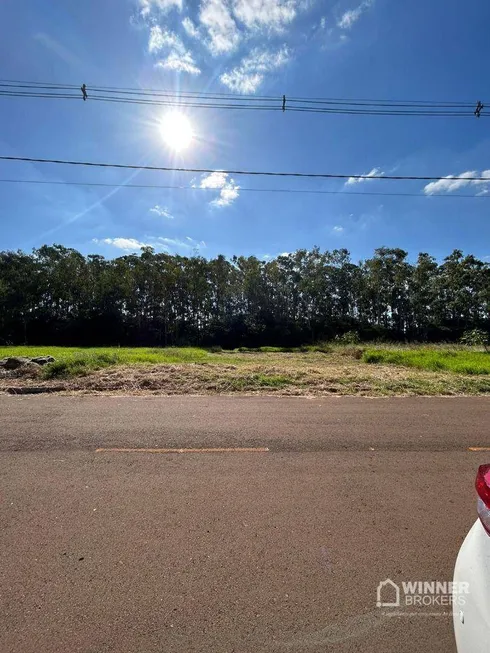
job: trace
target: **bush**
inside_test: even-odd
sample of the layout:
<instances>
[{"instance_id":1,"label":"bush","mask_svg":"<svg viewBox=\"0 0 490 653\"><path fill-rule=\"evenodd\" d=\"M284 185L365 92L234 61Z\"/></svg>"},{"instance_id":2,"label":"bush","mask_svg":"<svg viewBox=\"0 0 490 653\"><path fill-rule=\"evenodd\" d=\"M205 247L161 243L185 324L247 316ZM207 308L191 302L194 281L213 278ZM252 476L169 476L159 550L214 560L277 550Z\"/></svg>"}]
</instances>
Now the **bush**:
<instances>
[{"instance_id":1,"label":"bush","mask_svg":"<svg viewBox=\"0 0 490 653\"><path fill-rule=\"evenodd\" d=\"M209 347L208 351L211 353L222 353L223 350L221 346L217 345L212 345L214 346Z\"/></svg>"},{"instance_id":2,"label":"bush","mask_svg":"<svg viewBox=\"0 0 490 653\"><path fill-rule=\"evenodd\" d=\"M468 346L483 346L486 351L488 351L489 343L489 336L487 332L481 329L476 328L472 330L465 331L463 335L460 339L461 344Z\"/></svg>"},{"instance_id":3,"label":"bush","mask_svg":"<svg viewBox=\"0 0 490 653\"><path fill-rule=\"evenodd\" d=\"M43 370L43 374L44 378L49 379L59 377L65 377L70 375L71 370L71 366L69 362L65 360L58 360L54 362L45 366Z\"/></svg>"},{"instance_id":4,"label":"bush","mask_svg":"<svg viewBox=\"0 0 490 653\"><path fill-rule=\"evenodd\" d=\"M344 334L336 336L336 340L339 344L354 345L360 343L360 337L357 331L352 330L344 333Z\"/></svg>"}]
</instances>

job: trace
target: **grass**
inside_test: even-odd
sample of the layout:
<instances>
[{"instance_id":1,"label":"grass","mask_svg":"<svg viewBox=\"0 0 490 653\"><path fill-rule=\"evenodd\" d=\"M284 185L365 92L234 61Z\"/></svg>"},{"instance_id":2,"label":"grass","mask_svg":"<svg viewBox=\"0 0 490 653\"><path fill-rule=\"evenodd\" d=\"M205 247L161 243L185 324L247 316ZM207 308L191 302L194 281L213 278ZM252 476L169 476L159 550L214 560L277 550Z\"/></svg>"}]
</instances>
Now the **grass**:
<instances>
[{"instance_id":1,"label":"grass","mask_svg":"<svg viewBox=\"0 0 490 653\"><path fill-rule=\"evenodd\" d=\"M0 350L0 358L11 356L29 357L51 355L57 360L43 369L43 377L48 378L67 378L73 376L82 376L109 366L119 365L177 363L193 363L204 362L214 355L201 348L192 347L182 348L117 348L113 347L101 348L78 348L70 347L2 346Z\"/></svg>"},{"instance_id":2,"label":"grass","mask_svg":"<svg viewBox=\"0 0 490 653\"><path fill-rule=\"evenodd\" d=\"M64 391L136 394L230 394L235 393L321 396L326 395L357 395L366 396L490 394L490 355L477 350L458 346L384 345L340 345L336 343L325 343L317 345L292 349L275 347L243 348L232 351L215 348L138 348L0 347L0 357L52 355L57 361L38 369L8 373L0 371L0 389L30 385L61 387Z\"/></svg>"},{"instance_id":3,"label":"grass","mask_svg":"<svg viewBox=\"0 0 490 653\"><path fill-rule=\"evenodd\" d=\"M139 348L135 347L100 347L92 348L32 346L0 346L0 359L8 356L29 357L48 355L52 356L57 360L43 369L43 378L68 378L74 376L83 376L106 367L117 365L152 364L209 363L234 363L237 354L286 354L313 352L323 352L332 351L325 345L317 345L310 347L301 347L295 348L266 346L257 348L241 347L235 350L223 350L218 347L212 347L208 349L196 347Z\"/></svg>"},{"instance_id":4,"label":"grass","mask_svg":"<svg viewBox=\"0 0 490 653\"><path fill-rule=\"evenodd\" d=\"M478 351L457 349L426 348L421 347L417 349L368 349L363 352L362 360L366 363L384 365L388 364L433 371L444 371L461 374L474 375L490 375L490 354Z\"/></svg>"}]
</instances>

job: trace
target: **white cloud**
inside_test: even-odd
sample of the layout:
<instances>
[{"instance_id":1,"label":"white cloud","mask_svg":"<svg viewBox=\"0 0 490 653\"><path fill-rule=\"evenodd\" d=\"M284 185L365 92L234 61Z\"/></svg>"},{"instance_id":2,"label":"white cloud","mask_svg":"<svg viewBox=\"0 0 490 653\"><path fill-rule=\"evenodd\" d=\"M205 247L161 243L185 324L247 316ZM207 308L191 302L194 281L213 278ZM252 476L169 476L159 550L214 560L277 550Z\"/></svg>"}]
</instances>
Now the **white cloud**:
<instances>
[{"instance_id":1,"label":"white cloud","mask_svg":"<svg viewBox=\"0 0 490 653\"><path fill-rule=\"evenodd\" d=\"M282 31L286 25L292 22L296 16L297 10L299 4L298 0L234 0L233 5L233 10L236 18L244 24L249 30L257 30L264 29L272 31Z\"/></svg>"},{"instance_id":2,"label":"white cloud","mask_svg":"<svg viewBox=\"0 0 490 653\"><path fill-rule=\"evenodd\" d=\"M207 31L209 39L206 43L207 47L213 55L221 54L233 51L237 46L240 40L240 33L227 5L224 0L203 0L200 10L199 19L201 23Z\"/></svg>"},{"instance_id":3,"label":"white cloud","mask_svg":"<svg viewBox=\"0 0 490 653\"><path fill-rule=\"evenodd\" d=\"M140 10L141 15L145 17L149 15L153 9L161 12L166 13L173 9L182 10L183 0L139 0Z\"/></svg>"},{"instance_id":4,"label":"white cloud","mask_svg":"<svg viewBox=\"0 0 490 653\"><path fill-rule=\"evenodd\" d=\"M198 29L194 23L189 17L185 17L182 21L182 25L189 37L194 38L199 38L200 34Z\"/></svg>"},{"instance_id":5,"label":"white cloud","mask_svg":"<svg viewBox=\"0 0 490 653\"><path fill-rule=\"evenodd\" d=\"M320 22L320 29L324 30L326 26L326 17L324 16L322 16Z\"/></svg>"},{"instance_id":6,"label":"white cloud","mask_svg":"<svg viewBox=\"0 0 490 653\"><path fill-rule=\"evenodd\" d=\"M172 49L180 53L185 52L186 49L182 41L178 35L170 31L163 29L157 25L151 26L148 47L149 53L156 53L163 49Z\"/></svg>"},{"instance_id":7,"label":"white cloud","mask_svg":"<svg viewBox=\"0 0 490 653\"><path fill-rule=\"evenodd\" d=\"M350 29L354 24L360 18L362 14L374 4L374 0L364 0L359 6L354 9L346 11L341 17L337 23L338 27L342 29Z\"/></svg>"},{"instance_id":8,"label":"white cloud","mask_svg":"<svg viewBox=\"0 0 490 653\"><path fill-rule=\"evenodd\" d=\"M234 92L248 94L252 94L256 92L263 82L264 78L264 74L254 73L246 73L241 70L241 68L236 68L220 76L220 81L227 87Z\"/></svg>"},{"instance_id":9,"label":"white cloud","mask_svg":"<svg viewBox=\"0 0 490 653\"><path fill-rule=\"evenodd\" d=\"M466 171L458 175L449 175L442 179L432 182L431 182L424 187L424 193L427 195L444 192L453 192L469 186L477 187L483 185L490 184L490 170L485 170L480 173L477 171ZM470 177L482 177L489 180L487 181L471 181ZM479 194L485 194L486 189L484 188Z\"/></svg>"},{"instance_id":10,"label":"white cloud","mask_svg":"<svg viewBox=\"0 0 490 653\"><path fill-rule=\"evenodd\" d=\"M226 183L228 175L226 172L216 171L204 176L201 181L199 185L200 188L212 188L210 189L222 188Z\"/></svg>"},{"instance_id":11,"label":"white cloud","mask_svg":"<svg viewBox=\"0 0 490 653\"><path fill-rule=\"evenodd\" d=\"M209 203L213 206L222 207L229 206L238 198L240 186L225 172L214 172L203 176L199 184L199 188L216 189L220 191L218 196Z\"/></svg>"},{"instance_id":12,"label":"white cloud","mask_svg":"<svg viewBox=\"0 0 490 653\"><path fill-rule=\"evenodd\" d=\"M174 217L169 211L166 207L162 207L158 204L156 205L150 209L150 212L155 213L159 216L168 219L174 219Z\"/></svg>"},{"instance_id":13,"label":"white cloud","mask_svg":"<svg viewBox=\"0 0 490 653\"><path fill-rule=\"evenodd\" d=\"M243 58L239 65L231 70L221 75L220 82L234 92L243 93L255 93L264 80L265 74L286 65L290 60L291 56L288 48L284 46L275 52L255 48L247 56Z\"/></svg>"},{"instance_id":14,"label":"white cloud","mask_svg":"<svg viewBox=\"0 0 490 653\"><path fill-rule=\"evenodd\" d=\"M206 243L203 241L197 241L190 237L186 236L184 240L176 238L159 237L152 239L152 246L162 248L168 250L188 250L206 248Z\"/></svg>"},{"instance_id":15,"label":"white cloud","mask_svg":"<svg viewBox=\"0 0 490 653\"><path fill-rule=\"evenodd\" d=\"M335 234L339 234L343 232L344 232L344 227L337 225L333 227L332 232Z\"/></svg>"},{"instance_id":16,"label":"white cloud","mask_svg":"<svg viewBox=\"0 0 490 653\"><path fill-rule=\"evenodd\" d=\"M179 72L185 72L194 75L199 75L201 72L200 68L197 66L190 52L187 51L183 54L173 52L167 57L157 62L156 67Z\"/></svg>"},{"instance_id":17,"label":"white cloud","mask_svg":"<svg viewBox=\"0 0 490 653\"><path fill-rule=\"evenodd\" d=\"M221 189L219 197L212 201L211 204L218 207L223 207L231 205L239 196L239 186L235 184L234 180L230 179L229 183Z\"/></svg>"},{"instance_id":18,"label":"white cloud","mask_svg":"<svg viewBox=\"0 0 490 653\"><path fill-rule=\"evenodd\" d=\"M431 182L424 187L424 193L428 195L439 192L453 192L471 184L471 182L466 178L479 176L477 171L466 171L457 176L451 175L448 176L443 179L433 182Z\"/></svg>"},{"instance_id":19,"label":"white cloud","mask_svg":"<svg viewBox=\"0 0 490 653\"><path fill-rule=\"evenodd\" d=\"M105 244L110 245L122 250L127 251L134 251L150 245L147 243L141 242L133 238L126 238L118 237L116 238L106 238L101 240L97 239L93 239L93 242L99 244Z\"/></svg>"},{"instance_id":20,"label":"white cloud","mask_svg":"<svg viewBox=\"0 0 490 653\"><path fill-rule=\"evenodd\" d=\"M163 50L167 52L167 56L157 62L155 66L165 69L197 75L201 73L190 51L187 50L184 44L178 35L170 31L163 29L157 25L151 26L148 47L150 53L158 53Z\"/></svg>"},{"instance_id":21,"label":"white cloud","mask_svg":"<svg viewBox=\"0 0 490 653\"><path fill-rule=\"evenodd\" d=\"M364 177L370 178L379 176L383 176L385 173L379 168L375 167L369 172L364 175ZM363 178L350 177L344 185L352 185L370 180L369 179Z\"/></svg>"},{"instance_id":22,"label":"white cloud","mask_svg":"<svg viewBox=\"0 0 490 653\"><path fill-rule=\"evenodd\" d=\"M151 247L157 250L174 251L182 250L187 251L205 248L207 244L203 241L197 241L190 237L186 236L184 241L178 238L156 237L147 237L148 242L142 242L133 238L124 238L120 237L100 239L94 238L92 243L109 245L126 252L137 251L144 247Z\"/></svg>"},{"instance_id":23,"label":"white cloud","mask_svg":"<svg viewBox=\"0 0 490 653\"><path fill-rule=\"evenodd\" d=\"M276 260L280 257L286 257L290 256L291 252L280 252L282 253L269 254L265 254L258 258L262 259L260 260L271 261Z\"/></svg>"}]
</instances>

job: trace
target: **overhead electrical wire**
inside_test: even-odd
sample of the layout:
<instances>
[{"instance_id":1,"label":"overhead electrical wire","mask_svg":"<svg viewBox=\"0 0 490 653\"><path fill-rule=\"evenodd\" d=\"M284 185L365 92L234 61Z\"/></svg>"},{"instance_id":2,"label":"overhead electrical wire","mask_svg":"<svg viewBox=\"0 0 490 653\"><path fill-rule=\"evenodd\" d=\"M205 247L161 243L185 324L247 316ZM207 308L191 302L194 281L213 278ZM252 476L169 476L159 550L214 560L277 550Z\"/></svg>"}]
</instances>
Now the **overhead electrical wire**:
<instances>
[{"instance_id":1,"label":"overhead electrical wire","mask_svg":"<svg viewBox=\"0 0 490 653\"><path fill-rule=\"evenodd\" d=\"M185 108L240 110L284 112L280 106L268 105L251 105L226 103L193 102L177 100L173 101L167 101L140 99L127 99L118 97L98 96L92 96L89 101L124 104ZM321 108L298 106L289 106L287 112L346 115L374 115L387 116L462 117L471 117L473 111L421 111L397 110L393 111L372 109L329 108L325 107ZM41 93L37 94L31 93L7 93L0 91L0 97L16 97L46 99L80 100L79 95Z\"/></svg>"},{"instance_id":2,"label":"overhead electrical wire","mask_svg":"<svg viewBox=\"0 0 490 653\"><path fill-rule=\"evenodd\" d=\"M188 91L178 92L166 89L133 88L123 87L87 85L87 90L110 91L141 94L144 93L155 95L184 95L204 97L224 97L250 99L266 99L277 100L279 96L270 96L231 93L227 93L196 91ZM365 102L377 104L381 102L396 103L429 105L444 106L463 106L467 107L474 106L474 102L422 100L383 100L360 98L324 98L316 97L312 98L292 97L289 99L298 101L343 102ZM25 85L29 87L58 88L79 90L80 84L66 84L47 82L34 82L15 80L8 80L0 79L0 86L8 86L12 85L16 86Z\"/></svg>"},{"instance_id":3,"label":"overhead electrical wire","mask_svg":"<svg viewBox=\"0 0 490 653\"><path fill-rule=\"evenodd\" d=\"M170 166L152 166L146 165L80 161L29 157L5 156L0 156L0 160L9 161L91 167L142 170L165 172L177 172L203 174L219 173L229 175L306 178L327 179L380 180L411 181L432 181L457 180L457 177L445 176L390 175L378 174L348 174L265 171L237 170L225 170L205 168L189 168ZM473 176L464 178L464 182L477 182L490 183L490 177Z\"/></svg>"},{"instance_id":4,"label":"overhead electrical wire","mask_svg":"<svg viewBox=\"0 0 490 653\"><path fill-rule=\"evenodd\" d=\"M475 115L475 103L419 100L377 100L357 98L320 98L244 95L227 93L188 91L177 92L163 89L144 89L104 86L86 86L86 100L93 101L126 104L235 110L249 110L312 113L353 115L470 117ZM79 86L71 84L61 84L45 82L30 82L18 80L0 80L0 97L9 97L51 99L84 99ZM488 116L481 109L477 116Z\"/></svg>"},{"instance_id":5,"label":"overhead electrical wire","mask_svg":"<svg viewBox=\"0 0 490 653\"><path fill-rule=\"evenodd\" d=\"M378 108L374 106L363 108L355 108L345 102L346 106L324 106L288 105L284 111L278 100L278 104L248 104L229 101L225 102L195 101L179 98L162 100L145 98L124 98L119 96L95 95L89 95L89 101L124 104L187 108L238 110L312 113L320 114L355 115L404 116L443 117L472 117L474 109L460 110L452 110L441 108L429 108L412 110L408 109L400 109ZM50 93L46 91L41 93L0 91L0 97L9 97L66 100L79 100L83 99L78 94L58 93Z\"/></svg>"},{"instance_id":6,"label":"overhead electrical wire","mask_svg":"<svg viewBox=\"0 0 490 653\"><path fill-rule=\"evenodd\" d=\"M433 197L449 199L455 198L466 199L490 199L490 194L482 195L456 194L432 194L428 195L419 193L389 192L356 192L341 190L311 189L271 188L263 188L239 187L239 192L257 192L303 194L333 194L355 196L385 196L408 197L417 197L422 198ZM98 182L85 182L50 180L12 179L0 179L0 183L25 184L54 185L92 187L98 187L121 188L171 190L196 191L206 191L215 192L221 190L221 187L211 187L191 186L119 183L121 184Z\"/></svg>"}]
</instances>

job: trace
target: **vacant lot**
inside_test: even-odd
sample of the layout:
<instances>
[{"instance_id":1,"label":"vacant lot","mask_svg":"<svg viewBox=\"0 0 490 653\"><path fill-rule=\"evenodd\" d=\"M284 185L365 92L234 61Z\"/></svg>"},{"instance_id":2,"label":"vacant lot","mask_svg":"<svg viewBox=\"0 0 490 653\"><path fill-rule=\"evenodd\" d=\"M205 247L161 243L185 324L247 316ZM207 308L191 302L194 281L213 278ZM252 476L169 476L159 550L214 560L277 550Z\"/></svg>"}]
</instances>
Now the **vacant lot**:
<instances>
[{"instance_id":1,"label":"vacant lot","mask_svg":"<svg viewBox=\"0 0 490 653\"><path fill-rule=\"evenodd\" d=\"M0 371L0 390L14 392L19 389L38 388L55 391L74 392L181 394L229 394L233 393L299 395L362 395L366 396L490 394L490 354L474 349L443 346L339 346L327 344L291 350L269 347L256 350L211 351L201 348L73 348L51 347L0 347L0 358L11 356L30 357L51 354L57 361L41 368L30 366L10 372Z\"/></svg>"}]
</instances>

